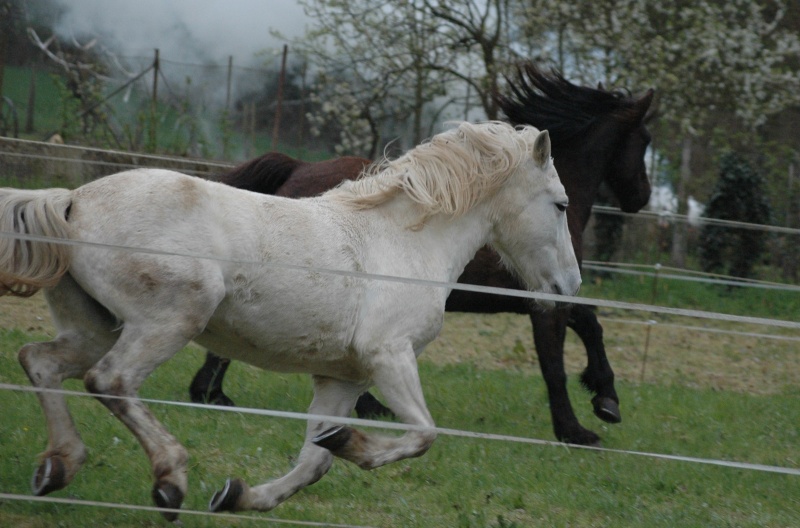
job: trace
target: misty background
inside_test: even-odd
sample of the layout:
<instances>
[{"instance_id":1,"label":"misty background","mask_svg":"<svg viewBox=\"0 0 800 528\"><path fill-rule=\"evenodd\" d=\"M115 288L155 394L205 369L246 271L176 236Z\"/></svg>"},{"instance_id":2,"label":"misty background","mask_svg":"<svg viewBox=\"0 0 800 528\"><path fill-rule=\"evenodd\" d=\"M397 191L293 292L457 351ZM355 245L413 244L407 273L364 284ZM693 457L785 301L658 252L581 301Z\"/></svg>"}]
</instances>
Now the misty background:
<instances>
[{"instance_id":1,"label":"misty background","mask_svg":"<svg viewBox=\"0 0 800 528\"><path fill-rule=\"evenodd\" d=\"M229 56L233 56L236 63L245 66L260 66L264 63L263 52L279 50L284 43L270 34L270 30L278 30L289 38L301 36L304 32L308 22L301 6L294 0L139 0L132 2L125 0L56 0L64 12L53 29L63 37L69 39L100 38L104 44L123 56L136 57L150 57L156 47L160 49L163 56L175 61L226 63Z\"/></svg>"},{"instance_id":2,"label":"misty background","mask_svg":"<svg viewBox=\"0 0 800 528\"><path fill-rule=\"evenodd\" d=\"M32 68L30 90L39 89L35 99L41 99L46 86L55 83L55 93L45 95L62 119L42 132L43 140L57 133L65 141L136 151L155 151L205 159L242 160L283 145L308 143L305 102L310 89L304 86L305 60L289 49L282 104L293 114L280 126L281 138L274 129L283 47L292 39L302 38L310 20L297 0L178 0L166 2L158 0L11 0L0 2L0 9L10 9L10 16L0 14L0 24L9 25L10 42L5 62L11 66ZM313 151L331 152L336 138L323 138L313 144ZM25 95L7 99L15 112L22 113ZM27 109L32 112L32 94ZM303 148L294 155L308 154ZM25 126L30 134L34 126Z\"/></svg>"}]
</instances>

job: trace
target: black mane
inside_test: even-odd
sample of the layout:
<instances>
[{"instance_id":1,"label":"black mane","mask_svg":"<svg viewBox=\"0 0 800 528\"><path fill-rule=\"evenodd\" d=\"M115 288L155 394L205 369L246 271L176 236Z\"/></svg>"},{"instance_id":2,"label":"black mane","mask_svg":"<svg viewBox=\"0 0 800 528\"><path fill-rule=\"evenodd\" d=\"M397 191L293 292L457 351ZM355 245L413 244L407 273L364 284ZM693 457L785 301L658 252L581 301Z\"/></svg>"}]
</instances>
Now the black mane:
<instances>
[{"instance_id":1,"label":"black mane","mask_svg":"<svg viewBox=\"0 0 800 528\"><path fill-rule=\"evenodd\" d=\"M517 83L507 78L510 95L496 95L496 100L510 122L515 125L527 124L548 131L554 143L562 143L576 136L585 134L590 127L600 119L615 118L625 122L636 100L622 90L609 91L576 85L569 82L558 72L545 73L532 63L526 63L517 67Z\"/></svg>"}]
</instances>

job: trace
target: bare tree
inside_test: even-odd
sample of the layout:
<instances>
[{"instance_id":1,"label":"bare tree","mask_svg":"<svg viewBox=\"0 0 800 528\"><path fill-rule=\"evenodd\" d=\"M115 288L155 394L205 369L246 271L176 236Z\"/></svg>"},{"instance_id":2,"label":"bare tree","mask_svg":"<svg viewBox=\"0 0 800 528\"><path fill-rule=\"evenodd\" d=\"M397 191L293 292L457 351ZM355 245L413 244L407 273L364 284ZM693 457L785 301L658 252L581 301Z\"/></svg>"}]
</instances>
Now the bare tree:
<instances>
[{"instance_id":1,"label":"bare tree","mask_svg":"<svg viewBox=\"0 0 800 528\"><path fill-rule=\"evenodd\" d=\"M107 114L102 104L104 100L103 91L108 80L106 66L96 53L97 39L90 39L83 44L76 41L64 43L60 42L54 34L43 41L32 27L27 29L31 42L54 64L58 66L62 73L60 77L65 92L62 111L62 135L67 136L73 130L87 139L97 134L111 140L115 146L120 147L121 143L111 127Z\"/></svg>"},{"instance_id":2,"label":"bare tree","mask_svg":"<svg viewBox=\"0 0 800 528\"><path fill-rule=\"evenodd\" d=\"M497 119L499 110L495 97L499 87L502 75L509 63L519 57L512 51L510 33L512 9L516 2L509 0L466 0L462 2L452 2L444 0L423 0L424 8L432 14L437 32L443 35L448 46L452 51L457 52L456 60L430 64L431 68L445 72L451 77L460 79L476 92L487 119ZM474 76L468 64L480 64L480 70Z\"/></svg>"},{"instance_id":3,"label":"bare tree","mask_svg":"<svg viewBox=\"0 0 800 528\"><path fill-rule=\"evenodd\" d=\"M304 52L324 75L323 91L318 96L329 101L330 121L339 110L341 125L371 131L372 137L370 152L374 153L383 124L389 123L409 128L407 136L413 144L419 143L450 104L459 103L468 109L472 96L476 97L485 118L495 119L499 114L494 97L505 68L516 56L511 50L509 34L511 7L516 0L467 1L458 3L429 0L409 0L402 2L386 0L303 0L307 15L315 21L315 26L292 46ZM364 121L361 127L353 121Z\"/></svg>"},{"instance_id":4,"label":"bare tree","mask_svg":"<svg viewBox=\"0 0 800 528\"><path fill-rule=\"evenodd\" d=\"M437 54L443 49L437 42L442 38L434 32L420 1L415 0L399 3L386 0L304 0L306 14L316 22L304 37L293 42L293 49L306 56L317 72L316 96L324 110L312 119L319 125L334 120L344 129L339 151L374 156L380 145L384 123L392 123L396 126L409 126L411 142L419 143L426 128L424 120L425 108L445 93L443 76L427 67L429 63L438 61Z\"/></svg>"}]
</instances>

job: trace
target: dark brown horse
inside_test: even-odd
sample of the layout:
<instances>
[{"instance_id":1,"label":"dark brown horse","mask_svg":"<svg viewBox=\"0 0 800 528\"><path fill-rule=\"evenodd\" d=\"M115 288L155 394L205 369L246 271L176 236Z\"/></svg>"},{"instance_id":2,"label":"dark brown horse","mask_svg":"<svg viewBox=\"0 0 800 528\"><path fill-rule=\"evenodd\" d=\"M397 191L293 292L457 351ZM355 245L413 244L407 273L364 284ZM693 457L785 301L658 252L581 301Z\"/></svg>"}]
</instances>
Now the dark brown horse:
<instances>
[{"instance_id":1,"label":"dark brown horse","mask_svg":"<svg viewBox=\"0 0 800 528\"><path fill-rule=\"evenodd\" d=\"M644 163L644 155L650 139L644 120L654 95L651 89L641 98L634 98L621 92L575 86L556 73L544 73L529 63L518 72L517 81L509 83L510 96L498 96L498 102L512 124L529 124L551 133L553 157L560 177L569 197L568 220L575 252L580 263L582 255L582 233L589 219L598 189L603 181L613 193L623 211L636 212L649 201L650 187ZM602 329L592 309L583 305L574 305L567 309L544 312L520 298L453 290L446 304L447 311L486 313L510 312L528 315L532 321L536 350L547 387L555 435L561 441L587 445L599 445L600 437L578 423L567 393L563 345L568 325L576 332L586 346L588 364L581 376L581 383L594 394L592 401L595 414L609 423L620 422L619 400L614 387L614 375L606 357L602 339ZM348 157L315 163L303 162L278 153L270 153L241 165L218 179L224 183L253 191L291 197L303 197L318 194L346 179L356 177L370 160ZM478 252L458 281L462 283L519 289L521 285L500 265L498 256L487 247ZM189 389L193 401L230 405L234 403L222 392L222 379L229 362L210 353ZM386 409L366 392L355 408L359 416L379 414Z\"/></svg>"}]
</instances>

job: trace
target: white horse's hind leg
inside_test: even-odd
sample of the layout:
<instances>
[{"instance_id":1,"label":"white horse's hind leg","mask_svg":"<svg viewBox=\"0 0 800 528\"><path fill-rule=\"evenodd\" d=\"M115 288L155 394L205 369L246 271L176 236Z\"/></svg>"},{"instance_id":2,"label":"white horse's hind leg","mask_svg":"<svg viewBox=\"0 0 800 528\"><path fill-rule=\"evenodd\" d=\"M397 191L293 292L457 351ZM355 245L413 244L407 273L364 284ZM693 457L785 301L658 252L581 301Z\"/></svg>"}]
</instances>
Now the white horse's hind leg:
<instances>
[{"instance_id":1,"label":"white horse's hind leg","mask_svg":"<svg viewBox=\"0 0 800 528\"><path fill-rule=\"evenodd\" d=\"M239 479L229 479L222 490L214 494L209 505L210 511L270 510L293 495L301 489L319 480L329 470L333 460L332 452L314 444L311 440L328 427L330 423L315 421L309 421L306 432L305 442L298 458L297 465L286 475L273 481L252 488ZM367 387L363 385L350 383L324 377L314 376L314 398L308 410L310 414L345 417L351 413L358 397Z\"/></svg>"},{"instance_id":2,"label":"white horse's hind leg","mask_svg":"<svg viewBox=\"0 0 800 528\"><path fill-rule=\"evenodd\" d=\"M80 379L97 360L111 348L119 334L113 331L114 319L75 283L67 274L56 287L44 292L55 324L59 331L58 336L49 342L27 344L20 349L17 357L35 388L61 390L63 380L71 378ZM48 445L46 451L41 455L42 463L33 476L32 485L34 494L43 495L62 488L69 484L85 460L86 450L72 419L64 394L40 391L37 395L44 413L48 431Z\"/></svg>"},{"instance_id":3,"label":"white horse's hind leg","mask_svg":"<svg viewBox=\"0 0 800 528\"><path fill-rule=\"evenodd\" d=\"M378 355L373 367L375 385L382 391L390 409L405 423L430 428L430 430L410 431L399 437L391 437L374 434L368 434L350 427L341 426L330 429L313 440L317 445L328 448L334 455L353 462L363 469L372 469L402 459L421 456L429 449L436 437L433 420L426 406L419 377L415 355L410 350L406 353Z\"/></svg>"},{"instance_id":4,"label":"white horse's hind leg","mask_svg":"<svg viewBox=\"0 0 800 528\"><path fill-rule=\"evenodd\" d=\"M152 371L184 347L197 332L191 325L183 324L181 320L175 320L165 324L138 325L126 323L119 338L112 349L88 371L84 378L85 385L137 438L150 460L155 482L152 492L152 498L159 507L176 509L180 507L188 487L187 470L188 452L151 413L147 407L136 398L141 384ZM177 513L163 513L168 520L176 520Z\"/></svg>"}]
</instances>

